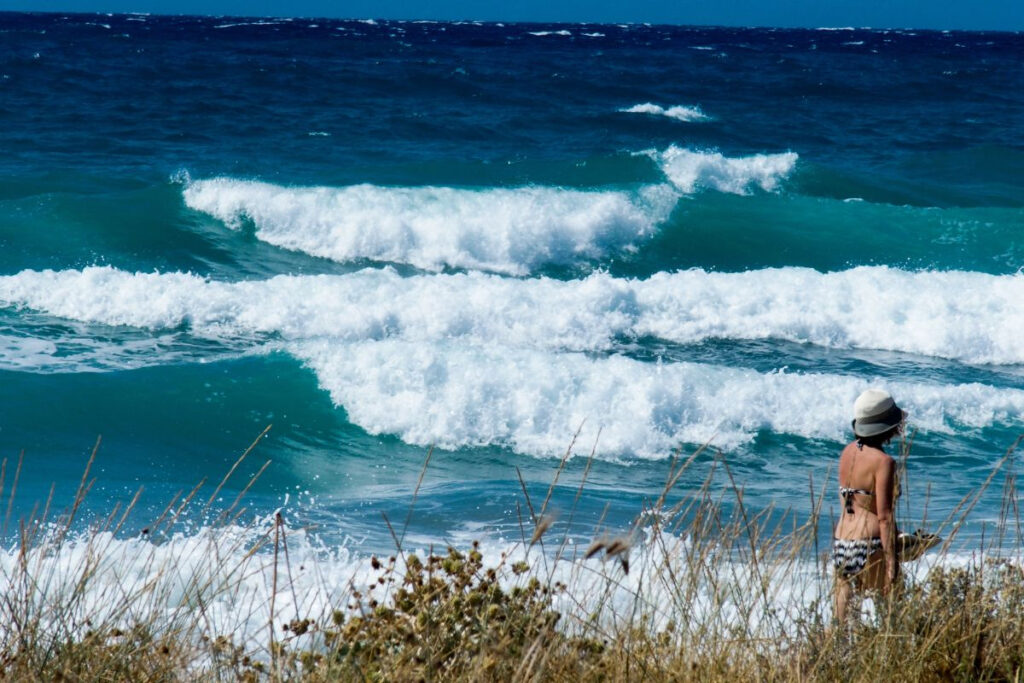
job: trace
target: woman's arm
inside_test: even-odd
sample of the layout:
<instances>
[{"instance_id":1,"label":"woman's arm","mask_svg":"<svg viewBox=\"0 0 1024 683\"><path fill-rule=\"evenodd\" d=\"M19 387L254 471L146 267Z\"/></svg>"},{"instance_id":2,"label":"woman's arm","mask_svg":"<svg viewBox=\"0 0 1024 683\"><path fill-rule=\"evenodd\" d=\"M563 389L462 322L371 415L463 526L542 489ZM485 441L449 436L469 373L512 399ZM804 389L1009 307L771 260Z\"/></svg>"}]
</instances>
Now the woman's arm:
<instances>
[{"instance_id":1,"label":"woman's arm","mask_svg":"<svg viewBox=\"0 0 1024 683\"><path fill-rule=\"evenodd\" d=\"M893 500L896 466L894 460L887 455L883 455L881 466L876 469L875 487L876 514L880 529L880 535L886 563L883 593L888 594L898 575L898 558L896 552L896 531L893 507Z\"/></svg>"}]
</instances>

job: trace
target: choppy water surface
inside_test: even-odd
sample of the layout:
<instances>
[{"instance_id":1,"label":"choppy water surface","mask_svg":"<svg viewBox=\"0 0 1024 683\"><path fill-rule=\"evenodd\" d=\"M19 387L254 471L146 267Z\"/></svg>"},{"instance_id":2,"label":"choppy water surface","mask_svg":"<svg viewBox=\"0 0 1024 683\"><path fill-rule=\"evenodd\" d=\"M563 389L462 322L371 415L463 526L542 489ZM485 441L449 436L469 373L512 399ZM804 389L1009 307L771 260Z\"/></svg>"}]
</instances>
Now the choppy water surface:
<instances>
[{"instance_id":1,"label":"choppy water surface","mask_svg":"<svg viewBox=\"0 0 1024 683\"><path fill-rule=\"evenodd\" d=\"M773 505L806 517L823 487L832 500L835 457L847 437L852 399L866 386L886 386L909 412L915 434L906 477L905 515L940 520L984 481L1024 426L1024 40L1020 34L849 30L758 30L619 25L527 25L0 14L0 452L13 463L25 451L15 510L25 515L55 482L59 496L74 491L96 437L102 434L88 510L98 515L144 486L134 525L142 526L175 495L205 479L215 483L267 424L274 425L214 503L226 507L264 461L272 461L245 499L255 515L278 509L355 553L387 549L392 541L384 519L404 521L430 448L409 536L424 545L464 537L516 538L528 508L519 481L540 502L569 446L573 452L550 503L579 535L626 528L661 491L674 456L710 442L672 494L691 495L712 471L715 490L729 500L727 468L753 511ZM1001 484L983 496L962 536L969 547L1001 516ZM583 496L573 502L590 453L595 458Z\"/></svg>"}]
</instances>

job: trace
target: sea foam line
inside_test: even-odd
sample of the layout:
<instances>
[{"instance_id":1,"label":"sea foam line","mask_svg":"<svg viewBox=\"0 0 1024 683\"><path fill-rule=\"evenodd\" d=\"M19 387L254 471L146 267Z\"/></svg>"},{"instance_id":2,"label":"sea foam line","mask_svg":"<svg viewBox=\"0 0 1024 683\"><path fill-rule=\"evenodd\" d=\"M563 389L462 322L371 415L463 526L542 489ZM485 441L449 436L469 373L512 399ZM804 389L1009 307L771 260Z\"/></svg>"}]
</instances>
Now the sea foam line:
<instances>
[{"instance_id":1,"label":"sea foam line","mask_svg":"<svg viewBox=\"0 0 1024 683\"><path fill-rule=\"evenodd\" d=\"M596 358L577 353L555 354L509 347L387 341L340 345L321 341L287 345L290 351L312 369L336 405L344 407L350 420L373 434L393 434L410 444L448 448L500 446L525 454L556 457L564 453L565 445L579 430L579 443L595 445L598 458L667 459L683 445L710 443L728 450L750 441L761 431L842 442L849 430L848 407L860 392L871 385L872 378L824 374L767 372L692 363L651 364L619 356ZM912 416L913 426L925 432L952 432L957 429L1021 423L1024 412L1024 391L976 384L952 385L885 382Z\"/></svg>"},{"instance_id":2,"label":"sea foam line","mask_svg":"<svg viewBox=\"0 0 1024 683\"><path fill-rule=\"evenodd\" d=\"M338 188L290 188L252 181L218 178L192 182L184 188L184 199L189 208L209 214L237 230L246 219L252 221L259 239L276 246L342 262L364 259L409 264L428 270L439 270L447 266L523 275L544 264L569 265L632 249L654 234L656 226L666 219L679 197L667 187L651 186L634 193L621 191L583 191L546 187L474 190L439 187L402 188L361 185Z\"/></svg>"},{"instance_id":3,"label":"sea foam line","mask_svg":"<svg viewBox=\"0 0 1024 683\"><path fill-rule=\"evenodd\" d=\"M642 187L638 190L580 190L552 187L466 189L445 187L384 187L364 184L344 187L287 187L261 182L227 178L187 181L182 195L187 206L224 222L229 228L238 229L250 220L258 239L279 247L341 262L371 260L407 264L435 272L449 266L524 276L545 265L572 265L635 250L653 236L683 195L707 190L744 195L756 190L775 191L794 168L798 158L795 153L727 157L717 152L700 152L672 146L662 152L646 151L670 182Z\"/></svg>"},{"instance_id":4,"label":"sea foam line","mask_svg":"<svg viewBox=\"0 0 1024 683\"><path fill-rule=\"evenodd\" d=\"M673 145L663 151L646 151L658 164L669 180L683 193L692 194L703 189L711 189L726 193L745 195L758 188L764 191L776 191L781 182L791 174L795 167L799 157L793 152L770 154L757 154L744 157L727 157L718 152L690 150Z\"/></svg>"},{"instance_id":5,"label":"sea foam line","mask_svg":"<svg viewBox=\"0 0 1024 683\"><path fill-rule=\"evenodd\" d=\"M60 544L44 543L37 547L0 549L0 589L13 598L8 606L12 615L37 619L31 623L53 637L78 641L91 632L110 633L116 628L126 631L143 624L156 636L171 634L184 646L193 638L198 652L208 651L204 643L226 635L249 656L264 658L269 650L268 624L309 618L320 627L330 624L336 609L350 616L367 610L371 600L387 607L395 597L392 583L377 581L384 574L377 560L341 547L329 547L301 529L284 526L290 561L279 560L267 538L275 536L272 520L257 520L252 525L202 529L190 534L178 533L157 544L145 538L119 538L108 532L76 533ZM816 561L802 556L766 556L755 565L701 552L699 563L689 540L647 528L636 534L629 552L631 571L623 572L617 561L605 562L600 556L581 560L569 544L561 559L540 560L540 548L528 553L523 544L495 538L477 538L484 568L495 568L498 582L506 591L536 578L551 585L562 584L566 590L551 592L551 607L564 615L560 627L570 630L597 620L599 629L641 623L658 632L671 622L689 637L727 638L738 632L769 638L795 632L796 619L830 619L831 583ZM931 567L978 567L983 561L974 554L950 553L929 556L904 568L913 581L924 582ZM411 545L395 555L394 576L401 582L409 555L425 559L431 552ZM13 647L19 635L10 621L0 624L0 643ZM531 569L518 578L509 569L521 561ZM210 662L199 659L191 663L199 670Z\"/></svg>"},{"instance_id":6,"label":"sea foam line","mask_svg":"<svg viewBox=\"0 0 1024 683\"><path fill-rule=\"evenodd\" d=\"M666 108L649 102L618 110L623 113L635 113L662 116L684 122L694 122L711 120L710 117L703 112L699 106L687 106L681 105L673 106Z\"/></svg>"},{"instance_id":7,"label":"sea foam line","mask_svg":"<svg viewBox=\"0 0 1024 683\"><path fill-rule=\"evenodd\" d=\"M171 364L208 361L215 358L229 358L254 353L252 339L221 340L215 349L208 344L197 346L172 331L159 334L118 335L114 338L95 338L79 332L67 332L48 329L45 338L21 335L0 334L0 369L45 374L117 371Z\"/></svg>"},{"instance_id":8,"label":"sea foam line","mask_svg":"<svg viewBox=\"0 0 1024 683\"><path fill-rule=\"evenodd\" d=\"M826 273L794 266L723 274L695 269L638 279L618 278L599 272L578 280L564 281L548 278L514 279L481 273L402 276L390 269L366 269L345 275L279 276L262 281L220 282L185 273L132 273L104 266L62 271L27 271L0 278L0 306L29 308L75 321L161 330L187 327L193 335L218 339L272 335L291 341L326 337L343 343L391 339L430 342L450 340L557 351L614 351L623 339L656 338L681 345L711 339L774 339L838 349L871 349L910 353L971 363L1024 364L1024 274L994 275L973 272L907 271L881 266Z\"/></svg>"},{"instance_id":9,"label":"sea foam line","mask_svg":"<svg viewBox=\"0 0 1024 683\"><path fill-rule=\"evenodd\" d=\"M336 609L349 616L363 611L370 600L387 606L394 597L393 585L377 581L384 574L376 560L350 552L346 547L329 548L302 530L284 527L291 561L277 560L266 539L275 533L265 519L248 526L205 528L191 534L178 533L158 544L144 538L117 538L108 532L80 533L56 547L44 544L21 554L18 549L0 550L0 588L19 596L26 570L39 580L22 609L36 616L47 632L78 641L91 631L126 630L143 623L156 634L175 633L185 646L192 637L199 651L203 640L227 635L250 656L263 657L269 648L268 624L311 618L318 626L329 625ZM623 573L617 562L604 563L600 558L539 560L538 551L528 554L522 544L494 538L476 539L484 568L495 568L497 580L507 591L534 578L565 585L566 590L553 593L551 606L565 616L563 627L586 623L597 613L606 628L640 610L661 630L670 621L683 622L672 586L659 578L662 572L688 572L688 543L663 533L658 544L640 539L632 551L632 572ZM692 620L735 621L750 610L729 597L747 594L746 585L754 582L754 567L724 560L714 566L715 578L684 607ZM785 614L806 609L823 589L813 582L818 573L813 562L788 560L790 571L770 571L778 612ZM399 582L407 570L405 560L412 555L425 559L431 551L411 546L396 554L394 571ZM11 643L18 633L7 623L0 624L0 643ZM519 562L536 568L519 578L509 569Z\"/></svg>"},{"instance_id":10,"label":"sea foam line","mask_svg":"<svg viewBox=\"0 0 1024 683\"><path fill-rule=\"evenodd\" d=\"M583 281L513 280L480 274L402 278L393 272L368 270L348 276L279 277L259 282L223 283L185 274L127 273L106 267L81 271L33 272L0 278L0 300L87 322L161 329L188 324L193 334L226 339L237 348L239 335L268 335L252 344L255 353L279 346L302 361L353 423L374 434L395 434L407 443L451 448L497 446L532 455L557 456L582 423L582 443L598 443L601 458L666 458L681 445L711 442L726 449L750 441L761 431L840 441L848 430L846 408L871 379L809 373L767 372L689 363L650 363L616 355L595 356L580 351L613 350L617 334L705 335L729 328L739 334L768 335L781 318L801 332L816 326L836 338L841 328L814 307L833 305L849 316L846 335L864 329L869 310L883 311L881 323L898 323L886 332L899 340L899 325L949 316L921 339L937 338L944 323L953 348L971 348L974 343L952 303L977 308L971 297L1012 302L1020 316L1022 277L963 273L904 273L884 268L866 268L834 274L852 295L838 297L829 275L805 269L784 269L731 275L690 271L632 282L597 274ZM1024 391L974 384L953 386L886 382L913 414L915 428L940 432L1019 424L1024 406ZM908 317L910 298L897 292L947 292ZM773 279L789 283L782 291L772 291ZM1021 345L1011 334L998 339L1002 343ZM973 291L978 282L987 283L988 292ZM889 303L878 292L896 291ZM978 323L976 334L992 334ZM900 287L887 288L890 275Z\"/></svg>"}]
</instances>

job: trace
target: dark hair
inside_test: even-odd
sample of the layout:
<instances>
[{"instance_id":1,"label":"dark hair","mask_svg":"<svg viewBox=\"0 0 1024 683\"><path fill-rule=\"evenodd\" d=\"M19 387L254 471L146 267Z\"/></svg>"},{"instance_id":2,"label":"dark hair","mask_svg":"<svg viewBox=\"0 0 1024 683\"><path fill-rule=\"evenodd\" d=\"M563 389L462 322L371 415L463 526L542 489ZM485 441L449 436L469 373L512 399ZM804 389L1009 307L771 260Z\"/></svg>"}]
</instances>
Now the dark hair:
<instances>
[{"instance_id":1,"label":"dark hair","mask_svg":"<svg viewBox=\"0 0 1024 683\"><path fill-rule=\"evenodd\" d=\"M876 435L869 436L857 437L857 443L861 445L879 449L879 450L890 441L898 434L900 425L895 425L886 431Z\"/></svg>"}]
</instances>

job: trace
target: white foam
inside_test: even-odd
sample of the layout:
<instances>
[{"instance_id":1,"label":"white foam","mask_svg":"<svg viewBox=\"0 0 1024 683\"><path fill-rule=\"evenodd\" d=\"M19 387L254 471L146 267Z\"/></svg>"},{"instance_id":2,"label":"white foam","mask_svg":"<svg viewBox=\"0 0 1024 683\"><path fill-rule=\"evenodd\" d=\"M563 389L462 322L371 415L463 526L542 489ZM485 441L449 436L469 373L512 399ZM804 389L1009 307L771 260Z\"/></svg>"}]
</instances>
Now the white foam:
<instances>
[{"instance_id":1,"label":"white foam","mask_svg":"<svg viewBox=\"0 0 1024 683\"><path fill-rule=\"evenodd\" d=\"M650 238L667 218L682 194L710 190L743 195L755 190L774 191L794 169L799 156L793 152L734 157L671 146L664 151L645 151L659 166L671 184L651 185L635 191L609 190L577 190L554 187L467 189L443 187L385 187L369 185L295 188L229 178L192 181L186 172L179 172L174 179L185 184L184 199L189 208L211 215L235 230L251 220L259 239L280 247L342 262L364 259L409 264L431 271L451 267L524 275L544 265L569 265L633 250ZM673 107L662 113L680 119L704 114L695 108ZM658 105L638 105L629 111L637 111Z\"/></svg>"},{"instance_id":2,"label":"white foam","mask_svg":"<svg viewBox=\"0 0 1024 683\"><path fill-rule=\"evenodd\" d=\"M225 283L186 274L130 273L100 266L79 271L28 271L0 278L0 302L84 322L172 330L187 326L192 335L224 340L236 351L250 339L252 352L266 352L270 338L306 363L350 420L370 432L395 434L408 443L449 447L498 445L529 454L558 455L584 420L583 443L593 443L600 428L599 456L664 458L683 442L731 447L751 440L760 429L814 438L841 439L848 427L846 408L872 378L817 374L776 373L684 363L651 363L603 353L617 350L622 339L652 336L680 343L719 337L747 339L778 338L836 348L880 348L965 359L1020 363L1024 357L1024 275L995 276L976 273L911 273L877 266L827 274L797 267L730 274L692 270L640 280L617 279L601 273L576 281L510 279L480 273L403 277L390 270L366 270L342 276L280 276L264 281ZM1021 423L1024 392L975 384L954 386L886 382L912 414L915 426L929 432ZM14 349L15 364L49 352L45 348Z\"/></svg>"},{"instance_id":3,"label":"white foam","mask_svg":"<svg viewBox=\"0 0 1024 683\"><path fill-rule=\"evenodd\" d=\"M712 189L723 192L744 195L750 193L753 188L758 187L765 191L773 191L795 168L798 157L797 153L760 154L744 157L727 157L717 152L702 152L681 148L674 145L662 152L650 152L651 156L658 162L666 176L684 193L691 194L702 189Z\"/></svg>"},{"instance_id":4,"label":"white foam","mask_svg":"<svg viewBox=\"0 0 1024 683\"><path fill-rule=\"evenodd\" d=\"M81 639L88 631L130 628L144 622L157 633L168 630L186 643L191 637L200 652L202 640L227 635L250 656L262 659L269 650L268 623L284 624L294 619L310 618L320 625L329 624L335 608L348 615L358 613L354 606L372 599L388 605L394 586L376 583L382 572L373 568L371 560L340 549L325 548L299 530L287 529L288 563L265 547L274 533L271 523L259 522L248 528L204 529L193 535L180 534L158 545L143 539L114 539L108 532L73 539L57 549L32 550L22 557L16 550L0 551L0 587L9 595L21 597L24 587L21 564L25 561L37 582L31 595L32 613L39 615L44 631L58 638ZM565 614L564 624L584 623L595 609L606 626L639 607L662 626L670 619L679 620L672 610L669 588L662 583L642 580L663 569L666 561L681 565L683 552L668 553L657 547L634 550L634 571L624 575L616 563L602 565L601 561L542 563L537 550L528 556L521 545L493 540L480 546L485 567L498 567L504 587L526 583L530 575L564 583L569 589L553 598L553 606ZM749 572L723 563L719 580L723 584L749 580ZM536 570L518 580L508 568L525 558ZM6 623L0 624L0 644L11 644L18 632ZM712 605L705 595L699 606L686 606L695 618ZM718 618L736 611L732 600L712 613ZM406 571L401 559L395 564L399 578Z\"/></svg>"},{"instance_id":5,"label":"white foam","mask_svg":"<svg viewBox=\"0 0 1024 683\"><path fill-rule=\"evenodd\" d=\"M286 573L284 561L279 562L279 580L274 582L273 554L251 550L265 544L268 532L273 537L273 524L263 521L246 528L205 529L193 534L178 534L157 545L144 538L118 539L106 531L71 539L57 548L50 543L29 552L23 559L16 550L0 550L0 587L7 595L22 594L20 562L24 561L36 580L30 599L46 631L56 637L80 638L100 626L127 628L141 622L171 630L184 639L230 635L240 645L256 652L264 647L273 593L274 616L285 623L298 617L329 618L331 606L345 606L350 579L365 584L371 568L367 562L355 563L345 549L328 549L314 543L300 530L292 530L288 538L291 571ZM6 624L0 624L0 643L9 643L13 633ZM196 603L204 605L201 613L194 611Z\"/></svg>"},{"instance_id":6,"label":"white foam","mask_svg":"<svg viewBox=\"0 0 1024 683\"><path fill-rule=\"evenodd\" d=\"M211 356L224 358L238 355L246 351L238 350L234 353L225 349L197 349L178 340L173 333L133 339L99 339L77 334L64 334L41 339L12 335L0 334L0 369L32 372L40 374L93 372L132 369L161 365L192 362L198 359L209 360Z\"/></svg>"},{"instance_id":7,"label":"white foam","mask_svg":"<svg viewBox=\"0 0 1024 683\"><path fill-rule=\"evenodd\" d=\"M12 335L0 335L0 367L7 369L33 369L47 364L57 351L57 346L51 341L23 337Z\"/></svg>"},{"instance_id":8,"label":"white foam","mask_svg":"<svg viewBox=\"0 0 1024 683\"><path fill-rule=\"evenodd\" d=\"M323 341L290 345L291 351L314 370L320 383L354 423L375 434L397 434L405 443L450 448L498 445L526 454L558 457L581 425L580 444L597 445L598 458L667 458L682 445L709 442L728 450L749 441L760 431L842 441L849 429L848 407L859 392L872 384L872 378L779 372L764 374L751 370L688 363L652 364L617 356L595 358L576 353L553 353L496 346L380 341L337 346ZM994 424L1021 424L1024 413L1024 391L973 384L956 386L887 382L887 386L913 416L913 425L924 431L950 432L956 427L980 428Z\"/></svg>"},{"instance_id":9,"label":"white foam","mask_svg":"<svg viewBox=\"0 0 1024 683\"><path fill-rule=\"evenodd\" d=\"M78 271L24 271L16 275L0 277L0 298L6 305L23 306L73 320L155 329L175 327L196 317L195 305L201 301L205 293L216 289L218 285L193 275L178 273L130 273L107 267L93 267ZM231 319L231 311L215 307L199 314L199 321L207 315L211 334L216 332L217 319Z\"/></svg>"},{"instance_id":10,"label":"white foam","mask_svg":"<svg viewBox=\"0 0 1024 683\"><path fill-rule=\"evenodd\" d=\"M572 34L570 31L562 29L564 30L550 31L546 31L528 32L529 35L537 36L541 37L548 36L571 36Z\"/></svg>"},{"instance_id":11,"label":"white foam","mask_svg":"<svg viewBox=\"0 0 1024 683\"><path fill-rule=\"evenodd\" d=\"M348 342L394 339L430 342L451 340L558 351L614 351L618 339L653 337L680 344L713 339L777 339L839 349L871 349L902 352L974 363L1024 364L1024 274L997 275L969 272L911 272L885 267L862 267L827 274L806 268L782 268L730 273L709 272L698 269L656 275L643 280L618 278L599 272L579 280L563 281L548 278L512 279L481 273L402 277L391 269L366 269L346 275L278 276L264 281L219 282L184 273L131 273L108 267L93 267L78 271L27 271L0 278L0 305L26 307L76 321L152 329L175 329L185 325L195 335L217 339L271 334L289 340L327 338Z\"/></svg>"},{"instance_id":12,"label":"white foam","mask_svg":"<svg viewBox=\"0 0 1024 683\"><path fill-rule=\"evenodd\" d=\"M678 342L708 338L775 338L833 348L864 348L897 351L977 363L1015 364L1024 362L1024 342L1015 331L1024 328L1024 274L994 275L974 272L906 271L882 266L857 268L825 274L808 268L780 268L731 273L711 273L700 270L658 274L644 282L640 303L646 313L642 332Z\"/></svg>"},{"instance_id":13,"label":"white foam","mask_svg":"<svg viewBox=\"0 0 1024 683\"><path fill-rule=\"evenodd\" d=\"M248 527L205 528L191 534L177 534L157 544L145 539L121 539L104 532L74 537L59 545L51 544L21 554L17 548L0 550L0 588L10 599L10 608L35 615L43 632L55 638L80 639L89 631L127 630L142 622L158 634L169 632L186 645L190 637L201 653L204 641L227 635L250 656L265 658L269 649L268 623L285 624L294 619L311 619L319 625L329 625L334 609L351 616L371 600L388 606L395 586L376 582L382 571L373 569L373 560L342 547L329 547L297 528L284 528L288 553L273 553L274 521L258 519ZM762 558L757 565L738 562L705 547L696 562L689 542L664 533L655 536L646 530L634 535L628 574L615 561L574 559L571 544L563 559L542 558L539 547L527 552L520 543L478 536L484 568L497 568L500 584L507 590L536 577L547 584L562 583L567 590L552 594L552 607L564 615L559 627L572 631L593 623L608 632L641 624L658 631L671 622L682 637L724 640L736 636L782 639L795 631L796 618L830 620L831 580L814 559L784 555ZM983 557L953 553L931 556L906 568L911 580L924 581L931 566L964 567L981 565ZM12 646L20 633L7 620L0 624L0 646ZM532 570L516 578L509 567L525 560ZM399 582L406 569L400 556L394 567ZM424 559L428 553L413 546L406 548ZM18 608L27 596L30 607Z\"/></svg>"},{"instance_id":14,"label":"white foam","mask_svg":"<svg viewBox=\"0 0 1024 683\"><path fill-rule=\"evenodd\" d=\"M253 22L247 22L229 23L216 25L212 28L219 29L250 26L273 26L282 25L288 22L283 21L255 21Z\"/></svg>"},{"instance_id":15,"label":"white foam","mask_svg":"<svg viewBox=\"0 0 1024 683\"><path fill-rule=\"evenodd\" d=\"M31 601L45 631L59 637L82 638L86 632L148 624L158 633L166 629L187 642L227 635L249 655L264 658L269 648L268 623L284 624L294 619L312 618L318 625L330 624L334 609L351 616L370 600L386 605L393 597L394 585L377 583L383 571L374 569L372 560L343 548L328 548L301 530L285 528L289 558L273 556L273 523L261 519L249 527L205 528L193 534L179 534L158 544L144 539L118 539L105 532L71 539L60 547L31 550L22 557L15 549L0 551L0 589L19 597L24 587L22 561L36 580ZM561 626L571 631L597 617L602 628L631 623L644 613L651 629L663 629L669 621L693 637L704 627L720 628L709 635L725 638L729 627L750 629L752 635L785 625L801 613L805 616L829 589L814 562L794 558L754 567L716 556L711 576L693 574L688 543L663 533L655 543L649 533L637 533L629 553L631 572L623 572L617 560L573 559L571 545L563 559L542 558L539 547L528 553L519 542L477 536L484 566L497 568L500 584L507 590L536 577L545 582L565 584L566 590L552 594L552 607L564 614ZM751 605L749 585L761 584L760 598L771 602L773 618L764 619L766 604ZM0 623L0 644L9 643L18 633L6 623ZM532 570L519 578L509 568L524 560ZM398 580L405 574L404 556L394 563ZM429 553L407 542L408 550L424 559ZM667 576L685 577L685 586L665 582Z\"/></svg>"},{"instance_id":16,"label":"white foam","mask_svg":"<svg viewBox=\"0 0 1024 683\"><path fill-rule=\"evenodd\" d=\"M404 188L363 185L335 188L290 188L255 182L223 178L192 182L183 191L188 206L224 221L229 227L238 228L247 217L255 224L257 238L277 246L339 261L366 259L404 263L433 271L448 266L523 275L543 264L572 264L584 259L603 258L614 252L633 248L652 234L674 206L677 196L667 187L648 187L636 193L617 191L581 191L546 187L476 190L435 187Z\"/></svg>"},{"instance_id":17,"label":"white foam","mask_svg":"<svg viewBox=\"0 0 1024 683\"><path fill-rule=\"evenodd\" d=\"M631 107L618 110L624 113L637 113L663 116L685 122L689 122L706 121L711 119L698 106L685 106L679 105L666 108L652 103L636 104Z\"/></svg>"}]
</instances>

